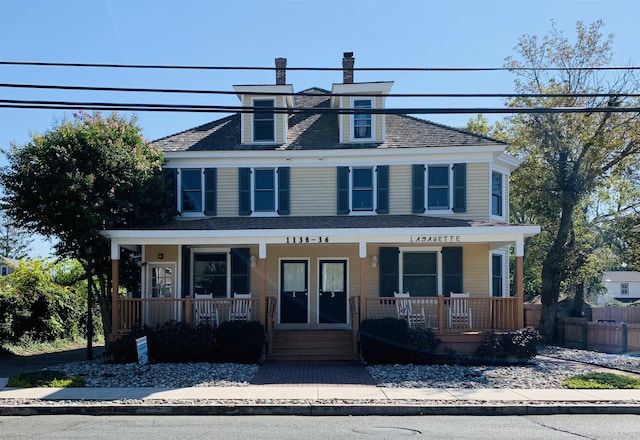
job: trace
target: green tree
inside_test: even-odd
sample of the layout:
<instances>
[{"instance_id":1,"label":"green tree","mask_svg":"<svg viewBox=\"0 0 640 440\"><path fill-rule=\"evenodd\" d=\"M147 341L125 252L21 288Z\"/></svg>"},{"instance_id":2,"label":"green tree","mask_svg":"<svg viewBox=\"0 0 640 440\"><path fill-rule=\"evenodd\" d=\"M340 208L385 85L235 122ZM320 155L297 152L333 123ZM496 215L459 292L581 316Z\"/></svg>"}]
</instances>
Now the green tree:
<instances>
[{"instance_id":1,"label":"green tree","mask_svg":"<svg viewBox=\"0 0 640 440\"><path fill-rule=\"evenodd\" d=\"M104 117L99 113L90 114L81 112L72 119L57 123L45 133L33 135L28 143L22 146L12 145L7 154L9 165L0 171L0 182L6 188L1 206L16 225L56 240L55 251L63 258L79 260L86 272L91 260L96 288L100 305L105 336L110 331L110 255L108 241L101 235L100 230L125 226L141 226L164 222L174 213L170 211L162 178L162 153L144 140L134 118L128 119L115 114Z\"/></svg>"},{"instance_id":2,"label":"green tree","mask_svg":"<svg viewBox=\"0 0 640 440\"><path fill-rule=\"evenodd\" d=\"M580 107L606 109L602 112L578 113L540 113L520 114L511 118L510 123L515 141L511 151L523 160L523 164L514 174L514 215L541 225L542 252L540 290L542 301L542 316L538 328L549 341L554 335L558 298L564 280L573 275L577 276L585 258L581 257L580 240L576 239L576 214L596 191L612 179L627 172L640 153L639 130L640 117L637 113L616 111L621 107L638 104L636 99L625 97L623 93L638 90L635 78L627 72L617 74L597 69L610 64L613 36L603 37L601 33L602 22L598 21L587 27L578 21L576 28L576 39L573 45L553 23L549 35L541 39L528 35L521 37L516 48L517 56L508 58L506 64L516 76L515 87L518 92L525 95L509 100L511 107ZM552 94L555 96L532 96L532 94Z\"/></svg>"},{"instance_id":3,"label":"green tree","mask_svg":"<svg viewBox=\"0 0 640 440\"><path fill-rule=\"evenodd\" d=\"M8 220L5 215L0 214L0 257L5 257L15 259L21 259L27 257L31 249L30 246L33 241L27 234L25 231L12 225Z\"/></svg>"}]
</instances>

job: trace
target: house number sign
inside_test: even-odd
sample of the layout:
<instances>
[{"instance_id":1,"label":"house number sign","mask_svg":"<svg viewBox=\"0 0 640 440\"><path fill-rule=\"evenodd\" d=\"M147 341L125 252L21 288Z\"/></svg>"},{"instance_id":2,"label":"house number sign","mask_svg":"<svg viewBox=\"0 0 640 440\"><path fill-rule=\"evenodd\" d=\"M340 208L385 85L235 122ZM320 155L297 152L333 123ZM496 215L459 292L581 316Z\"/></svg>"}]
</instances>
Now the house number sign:
<instances>
[{"instance_id":1,"label":"house number sign","mask_svg":"<svg viewBox=\"0 0 640 440\"><path fill-rule=\"evenodd\" d=\"M411 236L408 240L412 243L448 243L461 242L461 235L423 235L421 236Z\"/></svg>"},{"instance_id":2,"label":"house number sign","mask_svg":"<svg viewBox=\"0 0 640 440\"><path fill-rule=\"evenodd\" d=\"M329 243L329 236L298 236L296 237L286 237L286 244L302 244L323 243Z\"/></svg>"}]
</instances>

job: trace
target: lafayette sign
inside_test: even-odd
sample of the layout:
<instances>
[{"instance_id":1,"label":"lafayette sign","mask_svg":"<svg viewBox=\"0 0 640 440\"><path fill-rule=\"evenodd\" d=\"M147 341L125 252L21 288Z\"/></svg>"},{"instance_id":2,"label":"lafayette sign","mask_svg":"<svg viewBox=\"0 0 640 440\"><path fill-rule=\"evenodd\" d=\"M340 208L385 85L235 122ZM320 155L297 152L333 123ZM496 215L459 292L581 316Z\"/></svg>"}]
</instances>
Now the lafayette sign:
<instances>
[{"instance_id":1,"label":"lafayette sign","mask_svg":"<svg viewBox=\"0 0 640 440\"><path fill-rule=\"evenodd\" d=\"M462 237L459 235L420 235L416 236L410 236L409 242L414 243L457 243L462 241Z\"/></svg>"}]
</instances>

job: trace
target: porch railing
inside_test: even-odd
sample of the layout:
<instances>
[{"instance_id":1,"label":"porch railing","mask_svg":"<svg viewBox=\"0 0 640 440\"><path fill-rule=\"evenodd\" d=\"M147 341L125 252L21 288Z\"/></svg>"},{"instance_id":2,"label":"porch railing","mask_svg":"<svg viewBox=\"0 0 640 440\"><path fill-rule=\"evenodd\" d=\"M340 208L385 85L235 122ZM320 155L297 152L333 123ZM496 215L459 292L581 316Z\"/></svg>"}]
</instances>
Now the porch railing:
<instances>
[{"instance_id":1,"label":"porch railing","mask_svg":"<svg viewBox=\"0 0 640 440\"><path fill-rule=\"evenodd\" d=\"M426 297L410 298L411 308L413 314L412 325L434 328L439 333L461 333L466 332L515 330L517 326L517 305L516 298L472 298ZM395 298L389 297L367 298L366 303L366 318L372 319L388 317L405 318L399 314ZM414 318L417 313L421 319Z\"/></svg>"},{"instance_id":2,"label":"porch railing","mask_svg":"<svg viewBox=\"0 0 640 440\"><path fill-rule=\"evenodd\" d=\"M133 328L145 325L151 326L173 320L181 321L195 325L202 323L217 325L232 318L230 311L235 309L236 304L248 300L231 298L195 299L186 296L185 298L119 298L116 307L116 321L113 325L113 335L120 335L130 332ZM261 316L259 298L251 298L249 319L259 321Z\"/></svg>"}]
</instances>

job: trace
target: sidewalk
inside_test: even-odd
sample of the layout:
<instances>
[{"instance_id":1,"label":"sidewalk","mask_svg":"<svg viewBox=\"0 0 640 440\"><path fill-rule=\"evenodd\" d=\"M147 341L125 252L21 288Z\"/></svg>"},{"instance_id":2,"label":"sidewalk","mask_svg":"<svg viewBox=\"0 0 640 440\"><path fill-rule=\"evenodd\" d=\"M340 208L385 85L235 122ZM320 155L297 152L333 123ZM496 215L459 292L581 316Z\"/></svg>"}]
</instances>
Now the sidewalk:
<instances>
[{"instance_id":1,"label":"sidewalk","mask_svg":"<svg viewBox=\"0 0 640 440\"><path fill-rule=\"evenodd\" d=\"M6 379L0 379L0 415L69 414L113 415L118 414L257 414L266 415L282 414L297 415L397 415L437 414L494 415L555 414L563 413L640 414L640 390L502 389L378 388L362 364L346 362L270 362L262 365L249 386L221 387L150 388L53 388L2 389L6 384ZM14 360L0 368L0 373L17 370L26 371L35 365L32 359ZM83 352L77 351L43 358L37 364L58 363L60 358L82 360Z\"/></svg>"}]
</instances>

